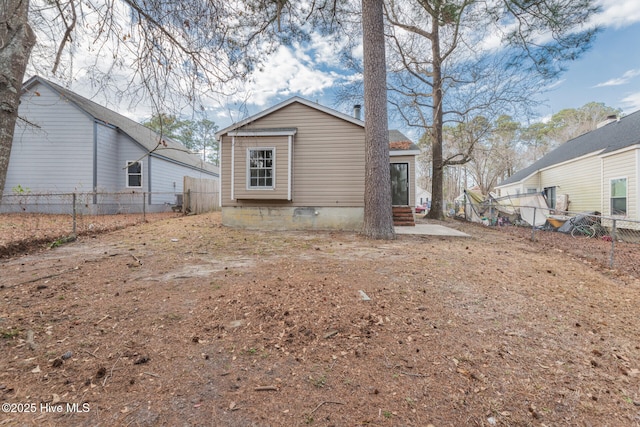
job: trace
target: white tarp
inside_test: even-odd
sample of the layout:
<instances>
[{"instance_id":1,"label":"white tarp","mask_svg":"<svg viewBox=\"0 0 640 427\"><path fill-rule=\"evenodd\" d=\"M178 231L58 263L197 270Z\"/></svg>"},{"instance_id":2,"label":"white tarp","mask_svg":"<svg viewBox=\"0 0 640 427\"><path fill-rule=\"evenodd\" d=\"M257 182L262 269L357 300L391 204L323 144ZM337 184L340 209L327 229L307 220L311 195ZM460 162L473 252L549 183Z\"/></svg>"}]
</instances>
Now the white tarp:
<instances>
[{"instance_id":1,"label":"white tarp","mask_svg":"<svg viewBox=\"0 0 640 427\"><path fill-rule=\"evenodd\" d=\"M487 221L490 223L498 215L512 219L519 214L521 219L530 225L537 226L543 226L546 222L549 210L546 200L541 193L532 193L508 196L500 198L489 197L485 199L480 193L466 190L467 202L467 219L472 221L481 222Z\"/></svg>"},{"instance_id":2,"label":"white tarp","mask_svg":"<svg viewBox=\"0 0 640 427\"><path fill-rule=\"evenodd\" d=\"M529 194L519 197L516 204L519 205L520 215L522 219L529 224L535 226L542 226L545 224L549 210L545 199L540 192L533 194Z\"/></svg>"}]
</instances>

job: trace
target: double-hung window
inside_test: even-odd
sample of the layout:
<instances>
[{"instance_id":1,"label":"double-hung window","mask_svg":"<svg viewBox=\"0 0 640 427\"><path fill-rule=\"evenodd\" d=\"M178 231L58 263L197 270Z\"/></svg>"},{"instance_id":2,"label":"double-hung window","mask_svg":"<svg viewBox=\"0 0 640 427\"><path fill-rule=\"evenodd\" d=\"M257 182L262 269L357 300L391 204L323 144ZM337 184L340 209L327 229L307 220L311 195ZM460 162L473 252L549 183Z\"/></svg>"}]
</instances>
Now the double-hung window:
<instances>
[{"instance_id":1,"label":"double-hung window","mask_svg":"<svg viewBox=\"0 0 640 427\"><path fill-rule=\"evenodd\" d=\"M611 215L621 215L623 216L627 214L627 178L617 178L610 181L610 203Z\"/></svg>"},{"instance_id":2,"label":"double-hung window","mask_svg":"<svg viewBox=\"0 0 640 427\"><path fill-rule=\"evenodd\" d=\"M138 161L128 161L126 169L126 183L128 188L142 188L142 162Z\"/></svg>"},{"instance_id":3,"label":"double-hung window","mask_svg":"<svg viewBox=\"0 0 640 427\"><path fill-rule=\"evenodd\" d=\"M248 151L248 189L274 189L275 165L275 148L250 148Z\"/></svg>"}]
</instances>

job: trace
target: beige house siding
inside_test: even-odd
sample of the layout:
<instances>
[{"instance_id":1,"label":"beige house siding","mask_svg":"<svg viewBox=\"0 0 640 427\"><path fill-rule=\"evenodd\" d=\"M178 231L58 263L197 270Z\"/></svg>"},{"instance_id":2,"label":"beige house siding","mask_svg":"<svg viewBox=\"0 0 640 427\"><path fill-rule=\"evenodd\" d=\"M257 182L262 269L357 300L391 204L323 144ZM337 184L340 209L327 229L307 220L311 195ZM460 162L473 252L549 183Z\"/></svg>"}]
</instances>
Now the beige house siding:
<instances>
[{"instance_id":1,"label":"beige house siding","mask_svg":"<svg viewBox=\"0 0 640 427\"><path fill-rule=\"evenodd\" d=\"M514 183L510 185L503 186L498 188L499 194L497 194L501 197L508 196L513 196L522 194L526 194L532 192L537 192L541 191L539 183L539 174L537 173L523 181Z\"/></svg>"},{"instance_id":2,"label":"beige house siding","mask_svg":"<svg viewBox=\"0 0 640 427\"><path fill-rule=\"evenodd\" d=\"M602 175L601 168L601 159L597 156L588 156L574 161L561 164L545 169L540 172L540 192L546 187L556 186L556 195L569 194L569 205L568 210L573 212L596 211L601 211L601 191L600 193Z\"/></svg>"},{"instance_id":3,"label":"beige house siding","mask_svg":"<svg viewBox=\"0 0 640 427\"><path fill-rule=\"evenodd\" d=\"M231 136L223 135L221 145L222 181L221 206L309 206L364 207L364 129L360 126L337 118L299 103L292 103L239 129L243 131L263 129L294 128L298 131L293 135L292 154L291 201L286 201L287 175L288 162L287 137L236 137L236 148L234 154L234 201L231 197ZM270 147L276 145L276 189L270 192L266 190L246 190L246 146ZM238 140L245 149L238 149Z\"/></svg>"},{"instance_id":4,"label":"beige house siding","mask_svg":"<svg viewBox=\"0 0 640 427\"><path fill-rule=\"evenodd\" d=\"M640 150L635 149L604 157L602 160L603 169L602 184L602 213L607 216L612 215L610 199L611 193L611 180L619 178L627 178L627 213L626 218L638 219L638 158L640 154Z\"/></svg>"},{"instance_id":5,"label":"beige house siding","mask_svg":"<svg viewBox=\"0 0 640 427\"><path fill-rule=\"evenodd\" d=\"M289 163L288 159L289 153L289 149L288 136L277 136L253 137L238 136L232 137L234 154L233 156L234 162L233 172L234 176L234 197L239 200L249 199L268 200L278 199L279 200L287 200L289 186L288 171ZM255 189L249 188L248 171L248 154L250 149L274 149L275 165L274 169L275 173L274 185L272 189Z\"/></svg>"},{"instance_id":6,"label":"beige house siding","mask_svg":"<svg viewBox=\"0 0 640 427\"><path fill-rule=\"evenodd\" d=\"M500 187L496 187L495 191L497 196L500 197L505 197L511 195L516 195L520 193L522 193L522 183L518 182L513 184Z\"/></svg>"},{"instance_id":7,"label":"beige house siding","mask_svg":"<svg viewBox=\"0 0 640 427\"><path fill-rule=\"evenodd\" d=\"M406 163L410 166L408 167L409 183L409 206L415 207L416 201L415 187L416 187L414 180L416 176L415 171L415 156L409 155L404 156L400 155L390 157L390 163Z\"/></svg>"},{"instance_id":8,"label":"beige house siding","mask_svg":"<svg viewBox=\"0 0 640 427\"><path fill-rule=\"evenodd\" d=\"M538 192L540 192L544 186L541 185L541 178L539 174L536 174L523 181L522 194L528 194Z\"/></svg>"}]
</instances>

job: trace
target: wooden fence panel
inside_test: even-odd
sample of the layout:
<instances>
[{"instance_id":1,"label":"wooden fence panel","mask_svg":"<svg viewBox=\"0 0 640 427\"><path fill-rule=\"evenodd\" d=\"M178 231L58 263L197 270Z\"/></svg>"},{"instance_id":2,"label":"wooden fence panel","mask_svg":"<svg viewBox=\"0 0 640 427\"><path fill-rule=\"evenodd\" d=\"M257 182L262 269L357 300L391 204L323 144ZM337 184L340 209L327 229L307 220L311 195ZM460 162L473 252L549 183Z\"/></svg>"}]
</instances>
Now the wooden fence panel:
<instances>
[{"instance_id":1,"label":"wooden fence panel","mask_svg":"<svg viewBox=\"0 0 640 427\"><path fill-rule=\"evenodd\" d=\"M183 183L183 212L195 214L199 214L220 209L219 202L219 193L218 180L196 178L185 176Z\"/></svg>"}]
</instances>

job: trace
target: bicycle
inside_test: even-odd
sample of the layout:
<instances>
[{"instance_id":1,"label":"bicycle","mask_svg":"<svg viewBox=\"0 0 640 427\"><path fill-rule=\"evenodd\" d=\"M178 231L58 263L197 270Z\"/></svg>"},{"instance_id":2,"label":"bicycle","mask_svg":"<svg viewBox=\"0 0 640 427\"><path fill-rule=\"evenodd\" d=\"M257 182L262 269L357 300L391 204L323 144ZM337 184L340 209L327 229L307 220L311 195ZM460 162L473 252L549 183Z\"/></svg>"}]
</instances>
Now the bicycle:
<instances>
[{"instance_id":1,"label":"bicycle","mask_svg":"<svg viewBox=\"0 0 640 427\"><path fill-rule=\"evenodd\" d=\"M609 235L607 229L600 224L599 220L591 217L584 217L576 224L575 217L570 220L573 226L571 232L571 236L575 238L581 237L588 238L603 238Z\"/></svg>"},{"instance_id":2,"label":"bicycle","mask_svg":"<svg viewBox=\"0 0 640 427\"><path fill-rule=\"evenodd\" d=\"M595 228L591 225L585 224L581 224L573 227L571 231L571 236L575 238L580 237L590 238L595 237L596 233Z\"/></svg>"}]
</instances>

